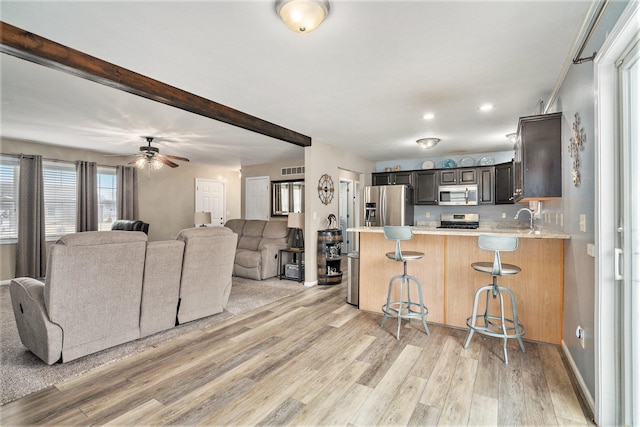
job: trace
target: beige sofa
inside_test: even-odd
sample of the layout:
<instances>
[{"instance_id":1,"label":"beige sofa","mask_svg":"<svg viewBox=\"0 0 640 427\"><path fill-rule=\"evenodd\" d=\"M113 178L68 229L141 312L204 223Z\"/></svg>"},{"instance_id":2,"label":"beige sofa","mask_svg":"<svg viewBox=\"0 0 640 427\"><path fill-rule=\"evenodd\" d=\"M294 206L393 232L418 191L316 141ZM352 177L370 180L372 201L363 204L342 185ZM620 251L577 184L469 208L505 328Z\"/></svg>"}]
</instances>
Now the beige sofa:
<instances>
[{"instance_id":1,"label":"beige sofa","mask_svg":"<svg viewBox=\"0 0 640 427\"><path fill-rule=\"evenodd\" d=\"M289 229L286 221L276 220L259 220L231 219L224 224L238 235L238 243L235 256L233 275L256 280L264 280L278 275L279 258L279 249L287 248Z\"/></svg>"},{"instance_id":2,"label":"beige sofa","mask_svg":"<svg viewBox=\"0 0 640 427\"><path fill-rule=\"evenodd\" d=\"M75 233L62 237L50 249L45 283L29 278L17 278L11 281L10 294L18 331L22 342L29 350L49 365L58 361L67 362L92 353L174 327L178 323L183 323L220 312L226 305L231 287L232 257L237 237L230 229L221 227L182 230L175 241L147 242L147 236L143 232L115 231Z\"/></svg>"}]
</instances>

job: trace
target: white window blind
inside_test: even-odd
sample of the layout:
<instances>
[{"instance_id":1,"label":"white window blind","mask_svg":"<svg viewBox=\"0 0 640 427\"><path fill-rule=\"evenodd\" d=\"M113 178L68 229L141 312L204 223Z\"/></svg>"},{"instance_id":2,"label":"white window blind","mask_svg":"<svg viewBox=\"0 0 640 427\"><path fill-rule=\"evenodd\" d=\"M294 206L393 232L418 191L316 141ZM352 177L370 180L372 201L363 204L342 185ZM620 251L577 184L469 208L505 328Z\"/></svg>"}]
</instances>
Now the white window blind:
<instances>
[{"instance_id":1,"label":"white window blind","mask_svg":"<svg viewBox=\"0 0 640 427\"><path fill-rule=\"evenodd\" d=\"M0 241L17 239L17 208L19 165L19 159L15 157L11 156L0 155Z\"/></svg>"},{"instance_id":2,"label":"white window blind","mask_svg":"<svg viewBox=\"0 0 640 427\"><path fill-rule=\"evenodd\" d=\"M74 233L76 230L76 171L74 163L46 161L43 161L43 176L46 239L50 240L54 240L68 233Z\"/></svg>"},{"instance_id":3,"label":"white window blind","mask_svg":"<svg viewBox=\"0 0 640 427\"><path fill-rule=\"evenodd\" d=\"M97 168L98 176L98 228L101 231L106 231L111 230L112 223L116 219L117 211L116 201L117 199L117 187L116 168L114 167L100 166Z\"/></svg>"}]
</instances>

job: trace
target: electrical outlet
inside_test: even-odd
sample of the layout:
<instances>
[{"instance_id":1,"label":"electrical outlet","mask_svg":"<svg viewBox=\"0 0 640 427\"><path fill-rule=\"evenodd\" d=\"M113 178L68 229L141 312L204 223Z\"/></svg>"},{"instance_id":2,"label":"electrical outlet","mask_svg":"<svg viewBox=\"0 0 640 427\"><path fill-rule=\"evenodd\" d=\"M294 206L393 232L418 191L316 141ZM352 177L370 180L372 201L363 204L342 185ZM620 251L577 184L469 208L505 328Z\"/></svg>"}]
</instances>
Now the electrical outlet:
<instances>
[{"instance_id":1,"label":"electrical outlet","mask_svg":"<svg viewBox=\"0 0 640 427\"><path fill-rule=\"evenodd\" d=\"M502 212L501 214L501 218L504 219L506 219L507 215L506 212Z\"/></svg>"},{"instance_id":2,"label":"electrical outlet","mask_svg":"<svg viewBox=\"0 0 640 427\"><path fill-rule=\"evenodd\" d=\"M584 214L580 214L579 219L579 223L580 231L582 232L586 232L586 215Z\"/></svg>"},{"instance_id":3,"label":"electrical outlet","mask_svg":"<svg viewBox=\"0 0 640 427\"><path fill-rule=\"evenodd\" d=\"M579 325L576 329L576 336L578 339L582 348L584 349L585 347L585 334L583 328Z\"/></svg>"},{"instance_id":4,"label":"electrical outlet","mask_svg":"<svg viewBox=\"0 0 640 427\"><path fill-rule=\"evenodd\" d=\"M594 244L592 243L588 243L587 246L587 254L592 257L595 257L594 250Z\"/></svg>"},{"instance_id":5,"label":"electrical outlet","mask_svg":"<svg viewBox=\"0 0 640 427\"><path fill-rule=\"evenodd\" d=\"M560 213L560 221L559 225L562 226L563 226L563 213Z\"/></svg>"},{"instance_id":6,"label":"electrical outlet","mask_svg":"<svg viewBox=\"0 0 640 427\"><path fill-rule=\"evenodd\" d=\"M430 218L430 213L428 210L425 214L426 218Z\"/></svg>"}]
</instances>

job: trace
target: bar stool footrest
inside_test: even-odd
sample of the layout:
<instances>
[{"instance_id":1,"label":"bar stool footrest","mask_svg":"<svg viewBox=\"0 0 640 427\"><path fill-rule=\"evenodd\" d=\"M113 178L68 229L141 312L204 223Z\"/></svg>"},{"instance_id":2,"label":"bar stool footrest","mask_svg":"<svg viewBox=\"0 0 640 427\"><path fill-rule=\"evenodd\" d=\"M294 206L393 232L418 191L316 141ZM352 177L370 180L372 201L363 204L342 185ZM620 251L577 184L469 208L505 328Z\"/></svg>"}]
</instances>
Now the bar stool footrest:
<instances>
[{"instance_id":1,"label":"bar stool footrest","mask_svg":"<svg viewBox=\"0 0 640 427\"><path fill-rule=\"evenodd\" d=\"M477 315L475 318L482 321L486 321L485 325L472 325L473 316L467 318L466 323L468 327L476 332L484 335L498 338L517 339L521 338L526 333L525 328L521 323L517 323L517 329L515 323L512 319L505 318L504 321L506 326L505 329L507 333L506 335L503 333L501 323L502 320L500 316L491 316ZM491 322L491 320L497 320L497 322Z\"/></svg>"},{"instance_id":2,"label":"bar stool footrest","mask_svg":"<svg viewBox=\"0 0 640 427\"><path fill-rule=\"evenodd\" d=\"M420 320L428 314L428 309L424 306L424 312L418 311L411 308L413 306L420 308L420 304L416 302L408 302L391 302L382 306L382 312L387 316L392 318L411 319L420 319Z\"/></svg>"}]
</instances>

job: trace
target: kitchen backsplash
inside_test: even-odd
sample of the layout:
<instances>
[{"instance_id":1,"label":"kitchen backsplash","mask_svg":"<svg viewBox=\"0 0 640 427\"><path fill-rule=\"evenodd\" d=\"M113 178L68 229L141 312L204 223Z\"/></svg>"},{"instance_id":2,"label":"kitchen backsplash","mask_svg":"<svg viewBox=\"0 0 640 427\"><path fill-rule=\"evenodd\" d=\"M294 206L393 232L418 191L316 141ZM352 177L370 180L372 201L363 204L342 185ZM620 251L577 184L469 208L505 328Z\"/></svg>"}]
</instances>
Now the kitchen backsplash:
<instances>
[{"instance_id":1,"label":"kitchen backsplash","mask_svg":"<svg viewBox=\"0 0 640 427\"><path fill-rule=\"evenodd\" d=\"M529 218L528 213L523 212L518 220L514 219L516 212L523 207L528 207L528 203L520 203L513 205L493 205L463 206L439 206L435 205L431 206L418 205L414 206L414 225L419 226L429 226L437 222L439 226L441 213L479 213L479 222L507 222L516 223L520 222L529 223ZM536 224L541 223L539 219L536 219Z\"/></svg>"}]
</instances>

